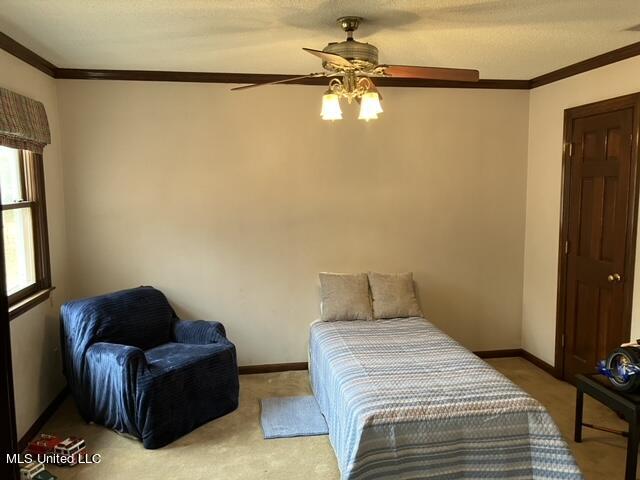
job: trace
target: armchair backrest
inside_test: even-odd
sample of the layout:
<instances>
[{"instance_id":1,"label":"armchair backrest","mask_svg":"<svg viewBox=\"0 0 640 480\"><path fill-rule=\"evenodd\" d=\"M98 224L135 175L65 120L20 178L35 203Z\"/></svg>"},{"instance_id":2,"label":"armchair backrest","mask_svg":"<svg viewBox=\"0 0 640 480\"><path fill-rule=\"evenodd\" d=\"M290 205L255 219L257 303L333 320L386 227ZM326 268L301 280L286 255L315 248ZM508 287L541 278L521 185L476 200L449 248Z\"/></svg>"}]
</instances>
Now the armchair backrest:
<instances>
[{"instance_id":1,"label":"armchair backrest","mask_svg":"<svg viewBox=\"0 0 640 480\"><path fill-rule=\"evenodd\" d=\"M172 328L176 316L163 293L151 287L140 287L99 296L68 302L61 307L63 335L67 341L73 344L72 349L76 351L84 351L92 344L98 342L117 343L136 347L146 350L170 341Z\"/></svg>"},{"instance_id":2,"label":"armchair backrest","mask_svg":"<svg viewBox=\"0 0 640 480\"><path fill-rule=\"evenodd\" d=\"M124 344L145 350L170 341L173 323L177 318L163 293L151 287L140 287L100 296L73 301L64 304L61 309L61 342L64 374L81 410L87 403L81 400L86 394L85 390L86 384L91 378L87 371L85 358L87 351L94 343L101 342ZM83 412L84 417L89 419L88 412Z\"/></svg>"}]
</instances>

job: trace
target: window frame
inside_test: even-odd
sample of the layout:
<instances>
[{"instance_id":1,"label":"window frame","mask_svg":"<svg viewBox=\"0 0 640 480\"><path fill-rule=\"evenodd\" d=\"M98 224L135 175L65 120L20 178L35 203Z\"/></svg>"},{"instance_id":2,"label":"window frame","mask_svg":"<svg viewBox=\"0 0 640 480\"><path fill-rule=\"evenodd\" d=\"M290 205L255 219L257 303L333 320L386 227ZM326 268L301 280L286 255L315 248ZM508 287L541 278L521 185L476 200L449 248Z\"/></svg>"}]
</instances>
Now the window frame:
<instances>
[{"instance_id":1,"label":"window frame","mask_svg":"<svg viewBox=\"0 0 640 480\"><path fill-rule=\"evenodd\" d=\"M52 289L47 217L43 158L41 154L25 150L19 150L20 179L23 201L0 205L0 211L25 208L30 209L33 235L35 282L20 290L8 296L9 312L10 319L15 318L48 298Z\"/></svg>"}]
</instances>

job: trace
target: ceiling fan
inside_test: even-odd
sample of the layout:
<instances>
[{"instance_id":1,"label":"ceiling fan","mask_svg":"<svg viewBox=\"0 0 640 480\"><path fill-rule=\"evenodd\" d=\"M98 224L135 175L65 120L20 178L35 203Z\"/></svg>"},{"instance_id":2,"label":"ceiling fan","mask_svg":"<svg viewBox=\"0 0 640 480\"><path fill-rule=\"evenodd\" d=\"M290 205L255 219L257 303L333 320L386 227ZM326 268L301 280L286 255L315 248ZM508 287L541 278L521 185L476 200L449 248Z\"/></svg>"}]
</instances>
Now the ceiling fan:
<instances>
[{"instance_id":1,"label":"ceiling fan","mask_svg":"<svg viewBox=\"0 0 640 480\"><path fill-rule=\"evenodd\" d=\"M323 50L303 48L306 52L321 58L324 71L277 81L254 84L231 88L236 91L267 85L284 84L307 78L330 77L329 88L324 94L321 115L324 120L337 120L342 118L339 102L339 98L346 98L349 103L356 99L361 105L359 118L366 120L375 119L382 110L380 103L380 96L371 78L379 77L407 78L469 82L479 81L479 71L471 69L464 69L433 67L378 64L378 50L374 45L354 40L353 35L363 19L355 16L344 16L336 21L347 34L346 41L329 43Z\"/></svg>"}]
</instances>

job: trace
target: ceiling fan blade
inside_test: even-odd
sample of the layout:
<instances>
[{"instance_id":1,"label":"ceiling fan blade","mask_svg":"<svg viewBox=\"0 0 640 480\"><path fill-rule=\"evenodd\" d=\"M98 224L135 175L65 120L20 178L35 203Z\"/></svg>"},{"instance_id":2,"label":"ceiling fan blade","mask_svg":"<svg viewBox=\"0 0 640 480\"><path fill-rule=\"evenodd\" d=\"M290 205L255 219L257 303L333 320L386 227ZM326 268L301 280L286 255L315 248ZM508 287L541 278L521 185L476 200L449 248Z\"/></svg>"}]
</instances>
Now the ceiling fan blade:
<instances>
[{"instance_id":1,"label":"ceiling fan blade","mask_svg":"<svg viewBox=\"0 0 640 480\"><path fill-rule=\"evenodd\" d=\"M350 68L355 68L355 65L345 58L339 55L325 52L308 48L303 48L303 50L322 59L324 61L345 67Z\"/></svg>"},{"instance_id":2,"label":"ceiling fan blade","mask_svg":"<svg viewBox=\"0 0 640 480\"><path fill-rule=\"evenodd\" d=\"M262 83L246 85L235 87L230 90L234 91L243 90L251 88L269 85L279 84L286 83L307 78L312 78L325 76L324 73L315 73L313 74L309 74L307 75L294 77L275 81Z\"/></svg>"},{"instance_id":3,"label":"ceiling fan blade","mask_svg":"<svg viewBox=\"0 0 640 480\"><path fill-rule=\"evenodd\" d=\"M447 80L454 81L477 82L479 79L479 70L432 67L393 65L384 65L384 71L386 75L397 78L413 78L433 80Z\"/></svg>"}]
</instances>

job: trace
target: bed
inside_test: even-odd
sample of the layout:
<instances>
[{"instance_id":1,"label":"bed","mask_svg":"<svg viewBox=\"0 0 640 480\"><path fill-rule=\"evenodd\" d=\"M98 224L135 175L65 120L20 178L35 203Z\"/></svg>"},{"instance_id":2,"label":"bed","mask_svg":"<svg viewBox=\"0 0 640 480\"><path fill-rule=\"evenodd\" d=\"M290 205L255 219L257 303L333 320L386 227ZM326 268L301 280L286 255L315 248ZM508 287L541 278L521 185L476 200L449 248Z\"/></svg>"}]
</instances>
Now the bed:
<instances>
[{"instance_id":1,"label":"bed","mask_svg":"<svg viewBox=\"0 0 640 480\"><path fill-rule=\"evenodd\" d=\"M412 318L368 321L316 322L311 325L309 346L310 374L313 391L328 425L330 440L335 451L343 480L490 478L513 479L582 479L581 474L557 427L543 406L502 375L424 319Z\"/></svg>"}]
</instances>

